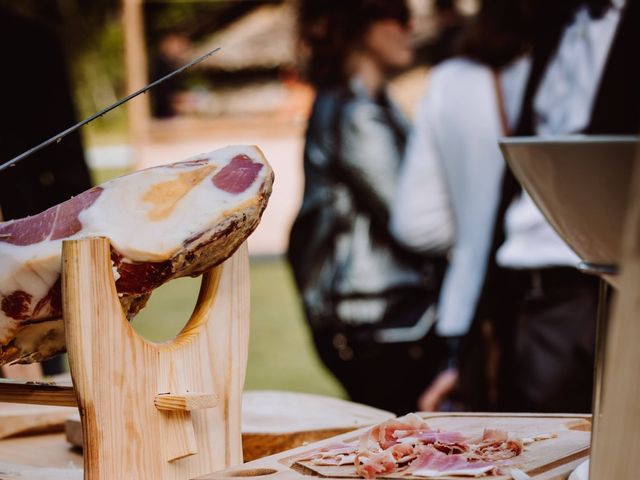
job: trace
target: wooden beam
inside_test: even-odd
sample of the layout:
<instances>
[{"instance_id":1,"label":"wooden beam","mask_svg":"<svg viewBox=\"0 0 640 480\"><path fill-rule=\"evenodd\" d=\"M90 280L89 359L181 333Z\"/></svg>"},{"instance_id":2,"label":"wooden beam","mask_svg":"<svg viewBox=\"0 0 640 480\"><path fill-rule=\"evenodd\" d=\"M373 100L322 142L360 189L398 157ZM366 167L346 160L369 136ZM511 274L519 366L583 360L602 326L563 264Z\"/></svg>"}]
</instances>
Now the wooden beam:
<instances>
[{"instance_id":1,"label":"wooden beam","mask_svg":"<svg viewBox=\"0 0 640 480\"><path fill-rule=\"evenodd\" d=\"M142 0L123 0L123 12L122 19L123 23L126 77L126 86L127 92L132 92L149 83L147 64L146 40L144 30L144 4ZM142 95L128 103L128 116L129 130L133 147L134 157L134 166L140 162L141 148L148 138L150 119L150 100L149 95Z\"/></svg>"},{"instance_id":2,"label":"wooden beam","mask_svg":"<svg viewBox=\"0 0 640 480\"><path fill-rule=\"evenodd\" d=\"M59 384L43 382L27 382L2 379L0 382L0 402L6 402L28 404L63 406L77 406L77 403L74 389L72 385Z\"/></svg>"}]
</instances>

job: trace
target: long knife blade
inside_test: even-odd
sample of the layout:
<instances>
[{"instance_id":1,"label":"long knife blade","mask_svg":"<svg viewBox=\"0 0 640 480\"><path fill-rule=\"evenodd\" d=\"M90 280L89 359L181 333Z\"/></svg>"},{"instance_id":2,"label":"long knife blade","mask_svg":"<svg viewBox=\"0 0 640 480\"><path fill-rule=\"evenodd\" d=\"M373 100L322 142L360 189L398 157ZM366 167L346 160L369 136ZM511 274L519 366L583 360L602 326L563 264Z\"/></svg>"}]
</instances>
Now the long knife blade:
<instances>
[{"instance_id":1,"label":"long knife blade","mask_svg":"<svg viewBox=\"0 0 640 480\"><path fill-rule=\"evenodd\" d=\"M134 92L128 95L109 106L92 115L34 147L0 165L0 172L15 165L22 160L50 145L59 142L66 136L123 104L163 82L181 73L187 69L201 62L219 51L219 46L162 77Z\"/></svg>"}]
</instances>

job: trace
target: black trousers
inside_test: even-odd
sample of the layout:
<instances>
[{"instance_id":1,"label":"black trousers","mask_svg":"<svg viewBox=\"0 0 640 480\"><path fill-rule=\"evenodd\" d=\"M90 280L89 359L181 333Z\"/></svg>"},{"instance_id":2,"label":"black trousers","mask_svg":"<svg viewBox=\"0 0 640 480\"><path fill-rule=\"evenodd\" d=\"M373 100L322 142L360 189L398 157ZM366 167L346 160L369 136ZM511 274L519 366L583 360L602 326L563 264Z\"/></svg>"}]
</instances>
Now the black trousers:
<instances>
[{"instance_id":1,"label":"black trousers","mask_svg":"<svg viewBox=\"0 0 640 480\"><path fill-rule=\"evenodd\" d=\"M498 409L502 411L586 413L591 412L598 289L597 279L584 275L572 268L550 268L537 270L506 270L500 273L504 276L503 288L499 300L502 307L497 316L494 330L501 350L498 378Z\"/></svg>"},{"instance_id":2,"label":"black trousers","mask_svg":"<svg viewBox=\"0 0 640 480\"><path fill-rule=\"evenodd\" d=\"M431 333L418 342L386 343L377 343L373 341L362 341L351 335L327 330L321 331L315 330L313 334L314 343L321 360L343 386L352 401L387 410L400 415L416 411L418 398L431 382L437 373L442 352L438 341Z\"/></svg>"}]
</instances>

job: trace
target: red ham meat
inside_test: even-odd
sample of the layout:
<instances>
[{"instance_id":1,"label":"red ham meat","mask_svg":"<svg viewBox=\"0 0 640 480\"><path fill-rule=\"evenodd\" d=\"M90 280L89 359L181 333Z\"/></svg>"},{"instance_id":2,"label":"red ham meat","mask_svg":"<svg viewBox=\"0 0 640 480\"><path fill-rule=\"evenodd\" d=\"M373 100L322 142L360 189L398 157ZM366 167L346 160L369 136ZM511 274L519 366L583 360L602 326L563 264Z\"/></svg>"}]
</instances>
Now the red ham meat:
<instances>
[{"instance_id":1,"label":"red ham meat","mask_svg":"<svg viewBox=\"0 0 640 480\"><path fill-rule=\"evenodd\" d=\"M374 444L384 449L388 448L398 443L400 439L427 432L429 433L433 432L425 421L417 415L413 414L409 414L403 417L386 421L374 427L364 435L360 440L361 446L364 444Z\"/></svg>"},{"instance_id":2,"label":"red ham meat","mask_svg":"<svg viewBox=\"0 0 640 480\"><path fill-rule=\"evenodd\" d=\"M257 226L268 201L273 181L273 172L260 150L252 146L232 146L181 162L140 171L107 182L37 215L0 224L0 365L11 362L27 363L46 359L64 350L60 281L62 240L104 235L110 239L114 278L124 311L130 319L144 306L153 289L174 278L198 275L228 259Z\"/></svg>"},{"instance_id":3,"label":"red ham meat","mask_svg":"<svg viewBox=\"0 0 640 480\"><path fill-rule=\"evenodd\" d=\"M523 440L510 437L507 432L499 429L485 429L482 436L474 439L466 437L458 432L450 432L431 429L422 418L412 413L403 417L386 421L368 430L360 436L357 445L341 443L332 445L316 451L296 461L310 461L317 466L339 466L353 464L357 475L366 479L371 479L397 473L409 476L431 478L450 476L474 477L498 475L502 466L508 465L505 461L523 453ZM548 438L554 438L554 434L543 434L530 439L531 442Z\"/></svg>"},{"instance_id":4,"label":"red ham meat","mask_svg":"<svg viewBox=\"0 0 640 480\"><path fill-rule=\"evenodd\" d=\"M356 471L360 476L369 479L394 472L405 467L421 455L426 445L432 445L436 448L447 453L458 453L467 450L464 436L457 432L442 432L431 429L427 423L420 417L414 414L410 414L404 417L387 421L375 426L360 438L358 450L354 460Z\"/></svg>"},{"instance_id":5,"label":"red ham meat","mask_svg":"<svg viewBox=\"0 0 640 480\"><path fill-rule=\"evenodd\" d=\"M397 470L397 461L393 454L389 450L377 451L370 451L359 451L355 458L355 462L356 472L365 479L373 479L379 476L392 473Z\"/></svg>"},{"instance_id":6,"label":"red ham meat","mask_svg":"<svg viewBox=\"0 0 640 480\"><path fill-rule=\"evenodd\" d=\"M465 476L476 477L488 475L496 472L497 468L495 464L482 461L471 461L463 454L446 454L430 446L424 448L420 455L411 465L407 471L414 476L433 478L451 476Z\"/></svg>"}]
</instances>

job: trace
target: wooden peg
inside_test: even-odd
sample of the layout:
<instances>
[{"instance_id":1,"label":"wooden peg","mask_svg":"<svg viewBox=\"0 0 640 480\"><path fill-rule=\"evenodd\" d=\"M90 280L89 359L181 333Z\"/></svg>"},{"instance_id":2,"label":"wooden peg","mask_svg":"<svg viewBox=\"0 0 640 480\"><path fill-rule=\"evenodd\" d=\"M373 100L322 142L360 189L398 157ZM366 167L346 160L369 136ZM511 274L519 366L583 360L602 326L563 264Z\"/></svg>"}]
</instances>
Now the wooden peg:
<instances>
[{"instance_id":1,"label":"wooden peg","mask_svg":"<svg viewBox=\"0 0 640 480\"><path fill-rule=\"evenodd\" d=\"M187 411L174 411L176 412L160 411L161 415L165 418L164 432L169 436L170 440L163 444L164 456L167 462L172 462L189 457L198 453L198 447L191 413Z\"/></svg>"},{"instance_id":2,"label":"wooden peg","mask_svg":"<svg viewBox=\"0 0 640 480\"><path fill-rule=\"evenodd\" d=\"M188 392L186 393L175 393L159 394L155 397L154 404L158 410L171 411L188 411L212 408L216 406L218 402L218 397L214 394L210 394L194 392Z\"/></svg>"}]
</instances>

